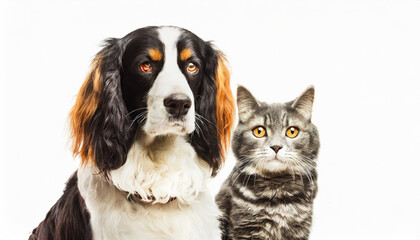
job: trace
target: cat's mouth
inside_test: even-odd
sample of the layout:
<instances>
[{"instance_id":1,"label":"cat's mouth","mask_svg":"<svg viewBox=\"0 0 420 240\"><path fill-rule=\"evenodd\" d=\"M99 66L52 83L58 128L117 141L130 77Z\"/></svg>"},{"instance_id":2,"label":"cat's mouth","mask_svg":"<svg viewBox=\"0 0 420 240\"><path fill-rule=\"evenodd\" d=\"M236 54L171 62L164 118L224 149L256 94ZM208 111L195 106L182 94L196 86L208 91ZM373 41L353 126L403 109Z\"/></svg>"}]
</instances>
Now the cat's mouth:
<instances>
[{"instance_id":1,"label":"cat's mouth","mask_svg":"<svg viewBox=\"0 0 420 240\"><path fill-rule=\"evenodd\" d=\"M286 160L275 156L275 157L261 161L260 162L256 164L256 169L261 172L263 173L272 172L272 173L285 171L285 170L289 169L289 165Z\"/></svg>"},{"instance_id":2,"label":"cat's mouth","mask_svg":"<svg viewBox=\"0 0 420 240\"><path fill-rule=\"evenodd\" d=\"M282 156L279 156L278 154L276 155L271 159L274 161L278 161L282 163L287 164L289 162L286 157Z\"/></svg>"}]
</instances>

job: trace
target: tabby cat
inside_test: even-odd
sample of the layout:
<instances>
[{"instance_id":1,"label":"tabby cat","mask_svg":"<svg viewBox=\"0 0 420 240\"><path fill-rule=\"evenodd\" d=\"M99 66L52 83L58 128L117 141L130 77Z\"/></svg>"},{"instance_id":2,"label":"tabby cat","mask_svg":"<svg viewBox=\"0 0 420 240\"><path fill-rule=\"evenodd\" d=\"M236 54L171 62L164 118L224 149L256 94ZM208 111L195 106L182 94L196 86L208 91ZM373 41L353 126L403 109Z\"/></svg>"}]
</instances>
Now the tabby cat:
<instances>
[{"instance_id":1,"label":"tabby cat","mask_svg":"<svg viewBox=\"0 0 420 240\"><path fill-rule=\"evenodd\" d=\"M220 221L224 240L250 239L273 240L299 240L308 239L312 221L313 201L317 192L317 183L316 160L320 145L317 127L311 123L312 108L314 97L314 86L307 88L298 98L293 101L282 104L269 104L256 100L248 90L240 86L237 91L237 100L239 116L239 122L234 132L232 146L237 162L232 172L216 197L216 201L222 213Z\"/></svg>"}]
</instances>

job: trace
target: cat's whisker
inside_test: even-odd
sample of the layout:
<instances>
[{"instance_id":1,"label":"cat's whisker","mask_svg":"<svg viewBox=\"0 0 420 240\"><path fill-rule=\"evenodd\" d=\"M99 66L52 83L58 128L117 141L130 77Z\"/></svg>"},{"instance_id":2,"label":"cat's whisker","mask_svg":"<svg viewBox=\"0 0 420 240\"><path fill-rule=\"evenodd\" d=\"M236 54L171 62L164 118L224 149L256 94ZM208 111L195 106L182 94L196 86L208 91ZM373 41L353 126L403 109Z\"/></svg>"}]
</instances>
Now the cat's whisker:
<instances>
[{"instance_id":1,"label":"cat's whisker","mask_svg":"<svg viewBox=\"0 0 420 240\"><path fill-rule=\"evenodd\" d=\"M292 161L299 165L301 169L304 173L310 182L312 186L313 184L314 186L314 177L310 171L308 169L313 167L309 165L307 161L301 161L303 160L294 154L289 154L290 159L294 160Z\"/></svg>"},{"instance_id":2,"label":"cat's whisker","mask_svg":"<svg viewBox=\"0 0 420 240\"><path fill-rule=\"evenodd\" d=\"M291 161L290 161L294 166L291 168L292 172L293 182L295 182L295 170L296 164L293 160Z\"/></svg>"},{"instance_id":3,"label":"cat's whisker","mask_svg":"<svg viewBox=\"0 0 420 240\"><path fill-rule=\"evenodd\" d=\"M300 156L296 156L297 160L304 166L305 166L306 169L314 169L316 167L316 163L313 161L309 159L305 159Z\"/></svg>"},{"instance_id":4,"label":"cat's whisker","mask_svg":"<svg viewBox=\"0 0 420 240\"><path fill-rule=\"evenodd\" d=\"M291 154L287 153L286 152L286 156L288 156L288 158L293 165L292 171L293 177L293 181L295 181L295 173L296 175L295 171L296 169L294 168L299 168L296 162ZM302 174L299 174L300 177L302 182L303 182Z\"/></svg>"},{"instance_id":5,"label":"cat's whisker","mask_svg":"<svg viewBox=\"0 0 420 240\"><path fill-rule=\"evenodd\" d=\"M312 184L313 180L312 182L312 179L305 168L298 162L296 162L298 168L300 169L301 175L302 176L302 174L308 179L311 184ZM301 179L303 181L302 177Z\"/></svg>"},{"instance_id":6,"label":"cat's whisker","mask_svg":"<svg viewBox=\"0 0 420 240\"><path fill-rule=\"evenodd\" d=\"M301 166L302 169L305 173L308 179L313 186L314 182L314 181L312 173L308 170L306 166L304 166L302 162L298 162Z\"/></svg>"},{"instance_id":7,"label":"cat's whisker","mask_svg":"<svg viewBox=\"0 0 420 240\"><path fill-rule=\"evenodd\" d=\"M245 150L244 153L251 154L257 154L262 153L262 151L258 149L252 149L248 150Z\"/></svg>"},{"instance_id":8,"label":"cat's whisker","mask_svg":"<svg viewBox=\"0 0 420 240\"><path fill-rule=\"evenodd\" d=\"M244 169L252 164L252 162L248 161L250 162L246 162L245 164L239 166L232 175L233 177L236 173L240 172L239 173L234 180L231 185L233 185L243 172Z\"/></svg>"},{"instance_id":9,"label":"cat's whisker","mask_svg":"<svg viewBox=\"0 0 420 240\"><path fill-rule=\"evenodd\" d=\"M300 156L296 156L303 161L313 164L315 164L315 161L313 159L301 154L298 155Z\"/></svg>"},{"instance_id":10,"label":"cat's whisker","mask_svg":"<svg viewBox=\"0 0 420 240\"><path fill-rule=\"evenodd\" d=\"M304 182L302 174L300 173L299 175L302 182L303 183ZM297 169L301 168L299 167L298 163L294 162ZM306 173L305 172L305 174L306 174Z\"/></svg>"},{"instance_id":11,"label":"cat's whisker","mask_svg":"<svg viewBox=\"0 0 420 240\"><path fill-rule=\"evenodd\" d=\"M239 173L230 185L231 186L233 186L234 185L236 181L240 176L243 172L241 171L239 171ZM232 176L236 175L234 174L237 173L238 171L237 169L235 172Z\"/></svg>"},{"instance_id":12,"label":"cat's whisker","mask_svg":"<svg viewBox=\"0 0 420 240\"><path fill-rule=\"evenodd\" d=\"M300 160L297 156L292 156L292 158L294 161L296 163L300 166L303 171L307 172L307 164L306 164Z\"/></svg>"},{"instance_id":13,"label":"cat's whisker","mask_svg":"<svg viewBox=\"0 0 420 240\"><path fill-rule=\"evenodd\" d=\"M241 167L239 167L233 170L235 171L232 173L232 177L236 175L235 174L239 173L231 184L232 185L233 185L242 173Z\"/></svg>"},{"instance_id":14,"label":"cat's whisker","mask_svg":"<svg viewBox=\"0 0 420 240\"><path fill-rule=\"evenodd\" d=\"M315 166L316 164L317 163L313 160L316 159L316 156L312 155L314 154L311 154L312 158L304 155L303 154L299 154L299 158L303 161L310 163L310 164Z\"/></svg>"},{"instance_id":15,"label":"cat's whisker","mask_svg":"<svg viewBox=\"0 0 420 240\"><path fill-rule=\"evenodd\" d=\"M245 188L247 186L251 176L254 176L252 175L248 175L248 178L245 185L244 184Z\"/></svg>"}]
</instances>

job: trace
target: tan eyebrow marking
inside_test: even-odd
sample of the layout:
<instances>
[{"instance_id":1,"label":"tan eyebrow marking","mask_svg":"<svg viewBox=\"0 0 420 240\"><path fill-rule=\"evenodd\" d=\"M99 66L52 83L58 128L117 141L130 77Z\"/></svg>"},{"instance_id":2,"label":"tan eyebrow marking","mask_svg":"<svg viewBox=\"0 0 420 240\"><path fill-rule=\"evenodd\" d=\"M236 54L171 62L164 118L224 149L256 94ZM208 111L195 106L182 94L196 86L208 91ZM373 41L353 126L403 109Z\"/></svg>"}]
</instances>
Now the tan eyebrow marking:
<instances>
[{"instance_id":1,"label":"tan eyebrow marking","mask_svg":"<svg viewBox=\"0 0 420 240\"><path fill-rule=\"evenodd\" d=\"M182 61L186 61L187 60L192 56L192 52L191 49L187 48L184 48L180 53L180 58Z\"/></svg>"},{"instance_id":2,"label":"tan eyebrow marking","mask_svg":"<svg viewBox=\"0 0 420 240\"><path fill-rule=\"evenodd\" d=\"M148 53L152 60L156 61L160 61L162 59L162 55L160 51L158 49L154 48L155 49L150 49Z\"/></svg>"}]
</instances>

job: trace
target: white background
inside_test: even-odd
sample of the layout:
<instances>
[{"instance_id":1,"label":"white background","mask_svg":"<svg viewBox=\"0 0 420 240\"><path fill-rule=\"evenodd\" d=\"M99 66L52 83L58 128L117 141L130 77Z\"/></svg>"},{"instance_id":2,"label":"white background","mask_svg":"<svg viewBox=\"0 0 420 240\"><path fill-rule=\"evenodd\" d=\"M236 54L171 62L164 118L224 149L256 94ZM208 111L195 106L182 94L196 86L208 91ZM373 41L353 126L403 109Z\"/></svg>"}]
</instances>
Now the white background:
<instances>
[{"instance_id":1,"label":"white background","mask_svg":"<svg viewBox=\"0 0 420 240\"><path fill-rule=\"evenodd\" d=\"M102 40L108 37L120 37L137 28L152 25L174 25L187 28L206 40L215 40L215 44L228 56L232 69L232 86L245 85L262 101L279 102L291 100L312 83L316 86L316 94L313 121L319 128L322 143L319 159L319 194L316 200L312 240L373 239L420 239L420 129L419 96L420 64L420 0L375 1L371 0L347 1L192 1L58 1L0 1L0 235L0 239L26 239L61 195L65 182L78 165L78 160L72 159L67 141L67 115L87 72L91 59L96 53ZM224 169L209 185L215 194L235 162L231 154Z\"/></svg>"}]
</instances>

